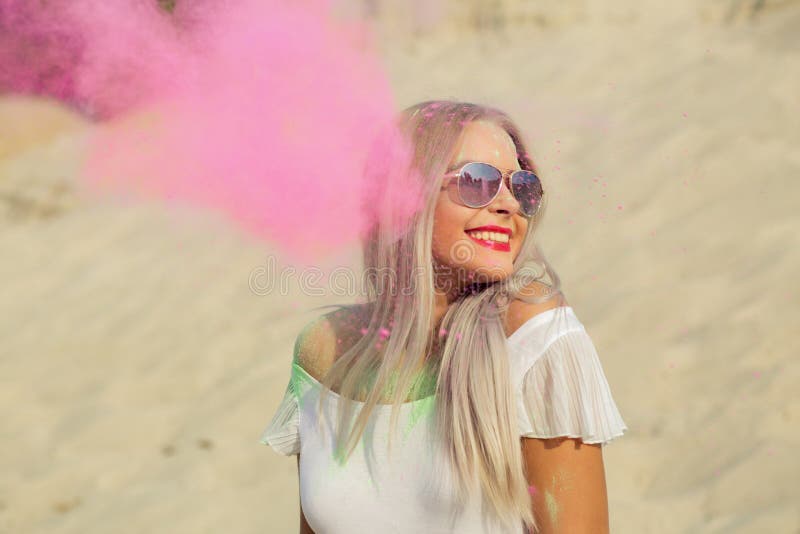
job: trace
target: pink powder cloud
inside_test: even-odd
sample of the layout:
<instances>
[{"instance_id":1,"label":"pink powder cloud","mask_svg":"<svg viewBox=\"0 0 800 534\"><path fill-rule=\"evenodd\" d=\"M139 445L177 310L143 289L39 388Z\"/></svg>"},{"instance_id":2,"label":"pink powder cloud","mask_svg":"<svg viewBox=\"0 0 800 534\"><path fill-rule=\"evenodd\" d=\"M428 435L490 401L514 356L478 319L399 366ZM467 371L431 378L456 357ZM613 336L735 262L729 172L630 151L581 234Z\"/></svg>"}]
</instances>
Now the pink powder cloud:
<instances>
[{"instance_id":1,"label":"pink powder cloud","mask_svg":"<svg viewBox=\"0 0 800 534\"><path fill-rule=\"evenodd\" d=\"M363 178L369 148L396 113L393 95L366 25L333 19L325 1L284 2L265 0L179 2L172 16L157 7L155 0L76 0L55 5L19 0L0 0L0 59L6 67L0 77L1 90L48 95L60 99L104 124L93 135L82 184L87 194L120 193L197 206L223 213L243 228L276 245L290 260L310 263L355 241L379 214L364 209L372 195L387 188L392 192L392 219L403 222L418 208L415 189L392 174L407 161L407 148L393 138L378 155L372 153L369 183Z\"/></svg>"}]
</instances>

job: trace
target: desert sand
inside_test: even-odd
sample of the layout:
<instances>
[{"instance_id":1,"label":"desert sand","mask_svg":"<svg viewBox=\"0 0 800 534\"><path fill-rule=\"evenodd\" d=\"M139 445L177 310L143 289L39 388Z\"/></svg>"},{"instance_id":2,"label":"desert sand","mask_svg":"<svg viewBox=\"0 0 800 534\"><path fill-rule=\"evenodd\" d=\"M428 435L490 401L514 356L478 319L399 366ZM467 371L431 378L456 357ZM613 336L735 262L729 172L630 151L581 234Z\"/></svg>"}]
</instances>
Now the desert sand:
<instances>
[{"instance_id":1,"label":"desert sand","mask_svg":"<svg viewBox=\"0 0 800 534\"><path fill-rule=\"evenodd\" d=\"M396 23L397 8L376 13L382 53L401 107L428 98L453 98L497 105L522 124L552 197L540 231L543 248L560 275L565 293L595 342L615 398L630 430L604 449L612 533L800 533L800 362L800 281L800 149L800 1L759 2L682 2L671 4L648 2L566 2L551 12L538 1L448 5L433 14L418 1ZM93 126L55 102L7 95L0 100L0 402L0 533L278 533L298 531L298 491L295 459L278 455L257 441L285 390L294 338L320 305L347 301L339 297L258 291L252 281L273 254L270 245L243 234L218 214L189 210L174 218L158 205L87 202L74 193L74 177L86 134ZM342 260L357 266L358 250L343 251Z\"/></svg>"}]
</instances>

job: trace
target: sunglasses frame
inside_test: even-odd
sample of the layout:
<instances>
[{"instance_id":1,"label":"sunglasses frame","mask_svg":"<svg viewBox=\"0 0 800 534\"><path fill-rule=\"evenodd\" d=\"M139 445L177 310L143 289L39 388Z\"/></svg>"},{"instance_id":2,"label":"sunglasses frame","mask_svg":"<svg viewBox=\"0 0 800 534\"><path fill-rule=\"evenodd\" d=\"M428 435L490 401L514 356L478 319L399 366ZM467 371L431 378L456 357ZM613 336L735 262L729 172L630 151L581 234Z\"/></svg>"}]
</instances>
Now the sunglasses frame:
<instances>
[{"instance_id":1,"label":"sunglasses frame","mask_svg":"<svg viewBox=\"0 0 800 534\"><path fill-rule=\"evenodd\" d=\"M504 172L493 165L483 162L476 161L472 162L468 162L461 166L458 170L449 172L443 176L449 180L441 187L442 191L451 185L451 178L454 177L460 178L457 183L459 199L465 206L477 209L482 208L492 203L497 197L502 187L499 187L497 191L492 198L485 203L479 206L470 206L465 202L461 192L461 176L465 168L471 164L481 164L486 165L494 169L501 174L501 179L513 196L513 191L511 188L511 181L515 173L520 172L529 172L538 178L538 175L532 171L525 169L516 169L508 172ZM533 213L529 215L524 214L520 209L519 213L524 217L529 219L538 214L545 192L542 186L542 194Z\"/></svg>"}]
</instances>

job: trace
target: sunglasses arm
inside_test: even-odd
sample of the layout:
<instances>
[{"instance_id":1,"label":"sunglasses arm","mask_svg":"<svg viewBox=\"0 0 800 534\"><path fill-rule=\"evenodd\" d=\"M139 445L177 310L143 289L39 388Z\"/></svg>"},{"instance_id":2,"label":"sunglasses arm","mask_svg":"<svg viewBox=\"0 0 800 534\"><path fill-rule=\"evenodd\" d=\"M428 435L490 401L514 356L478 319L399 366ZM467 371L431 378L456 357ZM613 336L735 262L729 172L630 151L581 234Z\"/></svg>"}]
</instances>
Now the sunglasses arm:
<instances>
[{"instance_id":1,"label":"sunglasses arm","mask_svg":"<svg viewBox=\"0 0 800 534\"><path fill-rule=\"evenodd\" d=\"M457 170L458 171L453 171L444 175L443 178L443 183L441 189L446 189L450 184L452 179L458 177L461 171Z\"/></svg>"}]
</instances>

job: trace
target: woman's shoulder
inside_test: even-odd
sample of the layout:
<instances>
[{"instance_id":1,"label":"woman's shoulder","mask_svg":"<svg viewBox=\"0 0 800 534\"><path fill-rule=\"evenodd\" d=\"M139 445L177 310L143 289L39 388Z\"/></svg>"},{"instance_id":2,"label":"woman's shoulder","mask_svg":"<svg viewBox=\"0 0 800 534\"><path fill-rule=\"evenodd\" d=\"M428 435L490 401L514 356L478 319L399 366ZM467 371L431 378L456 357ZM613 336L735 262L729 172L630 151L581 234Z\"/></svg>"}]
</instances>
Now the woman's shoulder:
<instances>
[{"instance_id":1,"label":"woman's shoulder","mask_svg":"<svg viewBox=\"0 0 800 534\"><path fill-rule=\"evenodd\" d=\"M523 288L522 296L533 296L542 298L550 297L541 302L529 302L519 298L515 298L510 301L504 317L504 329L507 337L509 337L521 327L536 316L549 310L559 307L568 307L569 305L564 295L560 290L556 291L552 286L538 281L533 281Z\"/></svg>"},{"instance_id":2,"label":"woman's shoulder","mask_svg":"<svg viewBox=\"0 0 800 534\"><path fill-rule=\"evenodd\" d=\"M294 361L316 380L321 380L339 357L357 342L362 335L360 330L368 321L366 305L358 305L343 306L338 309L319 316L303 327L296 339L294 351Z\"/></svg>"}]
</instances>

